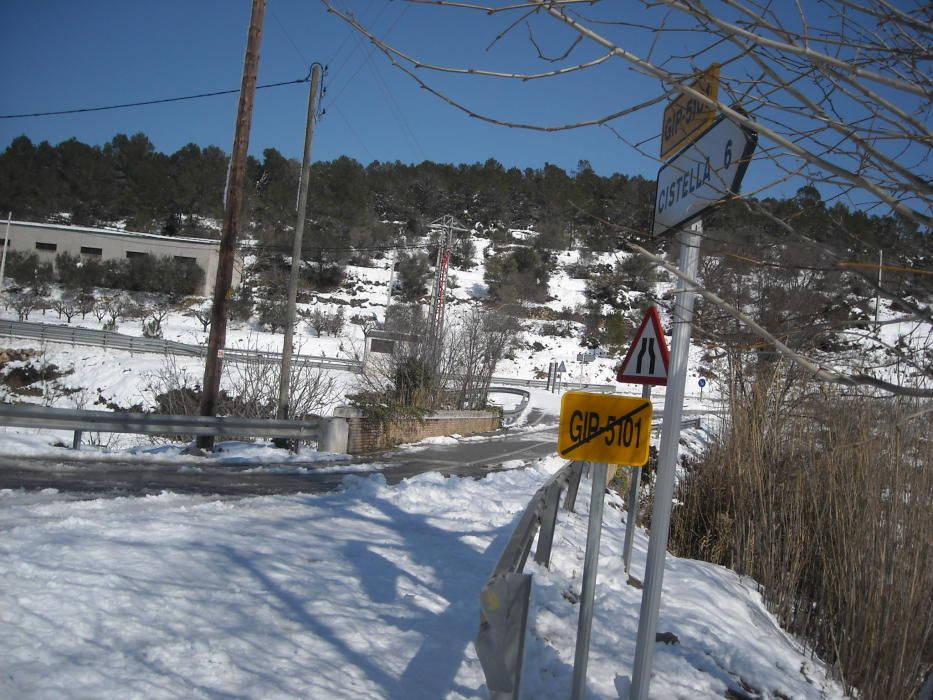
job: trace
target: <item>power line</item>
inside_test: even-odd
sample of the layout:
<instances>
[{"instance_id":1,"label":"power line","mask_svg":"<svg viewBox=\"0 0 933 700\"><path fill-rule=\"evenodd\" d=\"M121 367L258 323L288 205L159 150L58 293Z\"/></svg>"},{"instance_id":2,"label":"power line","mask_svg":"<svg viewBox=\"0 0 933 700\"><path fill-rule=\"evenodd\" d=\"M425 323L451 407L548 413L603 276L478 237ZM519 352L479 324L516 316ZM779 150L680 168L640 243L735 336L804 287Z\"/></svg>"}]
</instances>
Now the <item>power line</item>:
<instances>
[{"instance_id":1,"label":"power line","mask_svg":"<svg viewBox=\"0 0 933 700\"><path fill-rule=\"evenodd\" d=\"M94 112L175 102L239 93L240 89L235 89L184 96L151 100L98 107L93 107L43 112L4 115L0 115L0 119L26 118ZM256 90L307 83L310 79L310 72L308 77L294 80L267 84L256 86Z\"/></svg>"},{"instance_id":2,"label":"power line","mask_svg":"<svg viewBox=\"0 0 933 700\"><path fill-rule=\"evenodd\" d=\"M331 247L321 246L304 246L303 251L325 251L336 252L343 251L348 252L404 250L427 249L436 247L437 243L426 243L424 244L392 245L378 246L335 246ZM276 252L290 252L290 247L283 245L279 245L259 243L243 244L242 248L252 251L262 250Z\"/></svg>"},{"instance_id":3,"label":"power line","mask_svg":"<svg viewBox=\"0 0 933 700\"><path fill-rule=\"evenodd\" d=\"M269 11L278 26L288 41L301 59L303 65L307 65L309 62L290 35L285 26L277 16L270 5Z\"/></svg>"}]
</instances>

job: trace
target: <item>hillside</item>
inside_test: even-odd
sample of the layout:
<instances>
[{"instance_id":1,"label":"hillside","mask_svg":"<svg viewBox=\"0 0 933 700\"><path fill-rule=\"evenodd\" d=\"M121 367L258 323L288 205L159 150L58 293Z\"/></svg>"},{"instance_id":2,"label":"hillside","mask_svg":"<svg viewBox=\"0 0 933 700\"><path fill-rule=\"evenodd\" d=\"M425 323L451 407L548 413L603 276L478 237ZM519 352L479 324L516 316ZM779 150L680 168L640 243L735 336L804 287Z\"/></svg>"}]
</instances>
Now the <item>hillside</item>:
<instances>
[{"instance_id":1,"label":"hillside","mask_svg":"<svg viewBox=\"0 0 933 700\"><path fill-rule=\"evenodd\" d=\"M754 580L774 618L830 664L846 692L877 698L909 696L933 668L928 649L932 623L924 595L933 585L933 534L927 513L933 487L928 398L933 377L933 325L929 321L929 234L896 217L878 217L824 200L810 185L788 198L729 203L706 219L699 280L702 286L689 368L688 401L718 414L707 442L683 454L670 546L674 554L725 566ZM380 325L424 334L424 323L415 312L427 303L437 244L428 222L445 211L455 211L469 232L455 239L446 304L447 341L438 357L448 378L455 377L469 333L487 337L496 376L543 377L551 361L566 363L566 380L613 384L614 369L646 304L657 303L670 334L673 277L630 251L634 241L670 259L667 240L647 241L641 235L649 192L634 179L593 177L583 166L572 178L554 168L504 174L493 162L478 166L358 164L344 160L318 165L316 185L321 206L311 214L299 298L298 353L360 358L365 328ZM203 371L199 361L13 341L2 370L2 398L66 407L169 409L165 396L196 395ZM282 301L291 223L288 177L264 177L276 160L268 156L268 170L258 170L243 239L244 285L235 296L227 343L237 348L281 349ZM106 313L76 314L69 323L139 335L157 317L163 338L202 344L204 299L63 287L55 273L24 258L8 266L4 318L21 316L20 299L34 304L28 320L64 323L49 300L75 303L82 298ZM400 398L413 396L408 377L425 377L418 366L413 374L386 375L380 383L332 371L307 412L320 413L352 399L394 410ZM268 413L275 381L257 382L234 366L222 386L235 400L246 384L263 389L246 400ZM46 452L61 435L32 436L5 428L3 443L12 453ZM193 209L169 221L216 235L215 211ZM104 213L114 225L145 224L167 233L156 214L139 219L130 205ZM440 407L452 393L422 382L418 410ZM139 447L139 438L88 436L103 449ZM555 396L535 392L535 406L556 412ZM50 216L74 220L67 197ZM385 307L392 267L397 262L391 306ZM561 675L558 665L543 663L549 674ZM602 188L604 198L579 199ZM281 158L279 174L295 170ZM920 650L907 660L900 649ZM757 674L751 686L768 686Z\"/></svg>"}]
</instances>

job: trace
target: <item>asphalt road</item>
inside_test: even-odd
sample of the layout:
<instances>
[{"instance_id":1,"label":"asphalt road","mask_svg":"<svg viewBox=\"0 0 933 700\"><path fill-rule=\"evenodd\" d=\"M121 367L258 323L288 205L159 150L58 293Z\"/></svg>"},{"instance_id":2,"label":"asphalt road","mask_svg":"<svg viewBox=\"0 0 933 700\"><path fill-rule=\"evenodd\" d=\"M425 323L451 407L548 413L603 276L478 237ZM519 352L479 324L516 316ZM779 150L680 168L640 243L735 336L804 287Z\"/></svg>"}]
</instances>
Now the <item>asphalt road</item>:
<instances>
[{"instance_id":1,"label":"asphalt road","mask_svg":"<svg viewBox=\"0 0 933 700\"><path fill-rule=\"evenodd\" d=\"M306 472L296 473L296 462L280 465L239 463L235 465L205 464L205 460L194 458L149 462L88 460L85 455L77 457L65 450L54 458L0 456L0 489L18 489L35 490L50 488L92 496L120 496L158 494L164 491L237 496L309 492L318 493L335 489L348 473L371 474L373 464L390 484L427 471L478 478L513 460L526 461L553 453L556 446L556 418L531 411L527 426L519 429L506 429L464 439L456 444L431 445L358 458L343 464L341 471L315 470L321 463L308 463ZM333 462L324 464L331 469L336 466Z\"/></svg>"}]
</instances>

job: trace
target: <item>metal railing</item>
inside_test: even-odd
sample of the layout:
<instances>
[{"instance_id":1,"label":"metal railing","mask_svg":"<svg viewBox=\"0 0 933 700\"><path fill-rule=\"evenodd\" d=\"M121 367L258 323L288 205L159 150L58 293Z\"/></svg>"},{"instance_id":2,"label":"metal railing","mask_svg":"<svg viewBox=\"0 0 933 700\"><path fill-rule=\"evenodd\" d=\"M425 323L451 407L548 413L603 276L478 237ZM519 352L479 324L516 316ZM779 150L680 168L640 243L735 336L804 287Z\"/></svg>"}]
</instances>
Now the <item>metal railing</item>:
<instances>
[{"instance_id":1,"label":"metal railing","mask_svg":"<svg viewBox=\"0 0 933 700\"><path fill-rule=\"evenodd\" d=\"M508 387L504 387L490 386L486 394L501 393L522 396L521 400L516 407L502 410L502 420L503 424L508 425L516 421L527 406L530 401L530 393L526 390Z\"/></svg>"},{"instance_id":2,"label":"metal railing","mask_svg":"<svg viewBox=\"0 0 933 700\"><path fill-rule=\"evenodd\" d=\"M533 379L526 379L506 377L494 377L490 378L492 383L505 385L533 387L548 389L548 384L547 380ZM562 381L561 388L578 389L604 393L615 393L617 389L616 385Z\"/></svg>"},{"instance_id":3,"label":"metal railing","mask_svg":"<svg viewBox=\"0 0 933 700\"><path fill-rule=\"evenodd\" d=\"M205 356L207 349L203 346L153 338L138 337L114 332L60 325L4 320L0 320L0 334L12 337L115 349L141 353L166 354L201 357ZM293 364L355 372L362 372L362 362L350 359L305 355L293 355ZM234 361L257 361L265 363L281 363L281 353L270 351L246 351L233 348L225 348L225 358Z\"/></svg>"},{"instance_id":4,"label":"metal railing","mask_svg":"<svg viewBox=\"0 0 933 700\"><path fill-rule=\"evenodd\" d=\"M62 409L20 404L0 404L0 423L7 426L64 430L75 432L73 446L76 450L80 445L81 434L85 431L155 435L180 435L226 437L252 437L279 438L306 441L321 441L326 419L319 417L304 421L245 418L232 416L214 417Z\"/></svg>"},{"instance_id":5,"label":"metal railing","mask_svg":"<svg viewBox=\"0 0 933 700\"><path fill-rule=\"evenodd\" d=\"M517 700L519 693L532 575L522 573L536 535L539 539L533 560L547 568L549 564L561 492L566 488L564 508L573 512L582 472L586 465L582 462L571 462L550 477L531 499L481 593L481 621L475 644L492 700Z\"/></svg>"},{"instance_id":6,"label":"metal railing","mask_svg":"<svg viewBox=\"0 0 933 700\"><path fill-rule=\"evenodd\" d=\"M206 346L190 344L154 338L132 336L115 332L54 324L48 324L22 321L0 320L0 334L13 337L115 349L133 352L203 357L206 353ZM360 360L307 355L293 355L293 364L298 364L359 373L363 372L363 364ZM257 360L262 362L277 363L281 361L281 353L273 351L246 351L233 348L225 348L225 356L228 360L241 361ZM512 377L492 377L491 382L498 385L543 388L549 387L546 380L516 378ZM563 381L561 388L586 390L605 393L615 393L616 385Z\"/></svg>"}]
</instances>

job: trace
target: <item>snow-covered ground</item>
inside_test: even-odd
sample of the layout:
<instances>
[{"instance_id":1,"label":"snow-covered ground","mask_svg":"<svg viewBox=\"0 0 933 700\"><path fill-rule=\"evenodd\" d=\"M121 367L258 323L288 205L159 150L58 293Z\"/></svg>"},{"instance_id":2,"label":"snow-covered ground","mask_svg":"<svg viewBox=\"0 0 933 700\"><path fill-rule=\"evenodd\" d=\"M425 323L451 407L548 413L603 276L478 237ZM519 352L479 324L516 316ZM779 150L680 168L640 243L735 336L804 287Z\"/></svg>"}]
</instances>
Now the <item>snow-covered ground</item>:
<instances>
[{"instance_id":1,"label":"snow-covered ground","mask_svg":"<svg viewBox=\"0 0 933 700\"><path fill-rule=\"evenodd\" d=\"M424 475L390 486L365 463L335 493L234 499L169 493L143 498L90 499L57 492L0 491L0 698L479 698L488 696L472 641L478 628L479 592L531 495L563 462L555 457L533 463L509 462L511 469L476 480ZM659 631L674 633L679 643L656 647L652 698L838 698L844 695L821 664L778 628L752 582L718 566L668 557ZM527 564L534 578L523 687L524 698L569 698L585 538L588 485L582 486L576 514L561 512L550 570ZM29 397L8 393L0 398L73 408L154 407L152 384L166 362L160 356L5 339L4 348L36 350L41 361L70 372ZM630 584L620 562L625 520L618 497L608 495L589 668L589 698L628 698L641 592ZM496 369L499 376L540 377L552 359L567 364L566 381L613 383L618 357L578 362L579 339L542 334L542 322L527 321L523 349ZM376 268L349 268L348 289L316 296L321 309L383 319L389 272L385 259ZM178 464L180 470L198 469L198 459L180 456L182 445L154 445L141 436L84 436L99 443L85 449L91 459ZM334 468L331 454L289 454L264 444L231 444L209 461L294 473ZM54 454L56 441L70 442L69 434L0 427L0 454L24 457ZM305 325L298 328L299 353L340 357L359 356L363 328L348 322L344 336L315 338ZM454 270L448 319L487 293L480 264L468 271ZM715 378L699 393L701 347L692 349L685 407L719 412ZM548 305L556 312L582 305L584 282L559 269L550 281ZM247 324L229 329L228 345L279 351L283 337ZM162 321L166 339L199 344L206 338L196 318L175 312ZM554 416L559 412L559 395L535 390L530 407ZM633 574L642 577L648 534L636 532ZM203 368L198 359L178 358L176 365L198 381ZM335 404L354 388L354 375L337 373L343 389ZM141 321L121 321L119 332L141 335ZM687 433L686 450L701 450L699 435ZM99 321L76 318L71 324L100 329ZM62 323L49 311L28 320ZM478 239L475 259L481 264L487 241ZM434 438L441 445L484 438ZM576 251L560 254L561 266L575 262ZM638 395L641 387L622 385L619 393ZM656 390L655 407L658 413L665 392ZM512 432L543 430L519 424ZM425 442L399 450L424 451Z\"/></svg>"},{"instance_id":2,"label":"snow-covered ground","mask_svg":"<svg viewBox=\"0 0 933 700\"><path fill-rule=\"evenodd\" d=\"M530 496L563 462L555 457L478 480L422 475L389 488L381 476L348 477L339 493L229 499L164 493L153 497L85 500L54 492L0 491L0 698L480 698L488 696L472 642L478 627L478 594ZM765 698L842 698L821 664L779 629L750 581L720 567L669 557L659 629L677 635L678 643L656 647L652 698L719 697L756 690ZM524 698L569 697L585 537L588 484L583 483L576 514L560 512L551 571L529 564L534 580L524 675ZM589 698L625 698L630 681L641 591L627 584L621 561L624 521L618 497L608 496L589 667ZM636 534L632 573L642 576L647 540L641 529Z\"/></svg>"}]
</instances>

